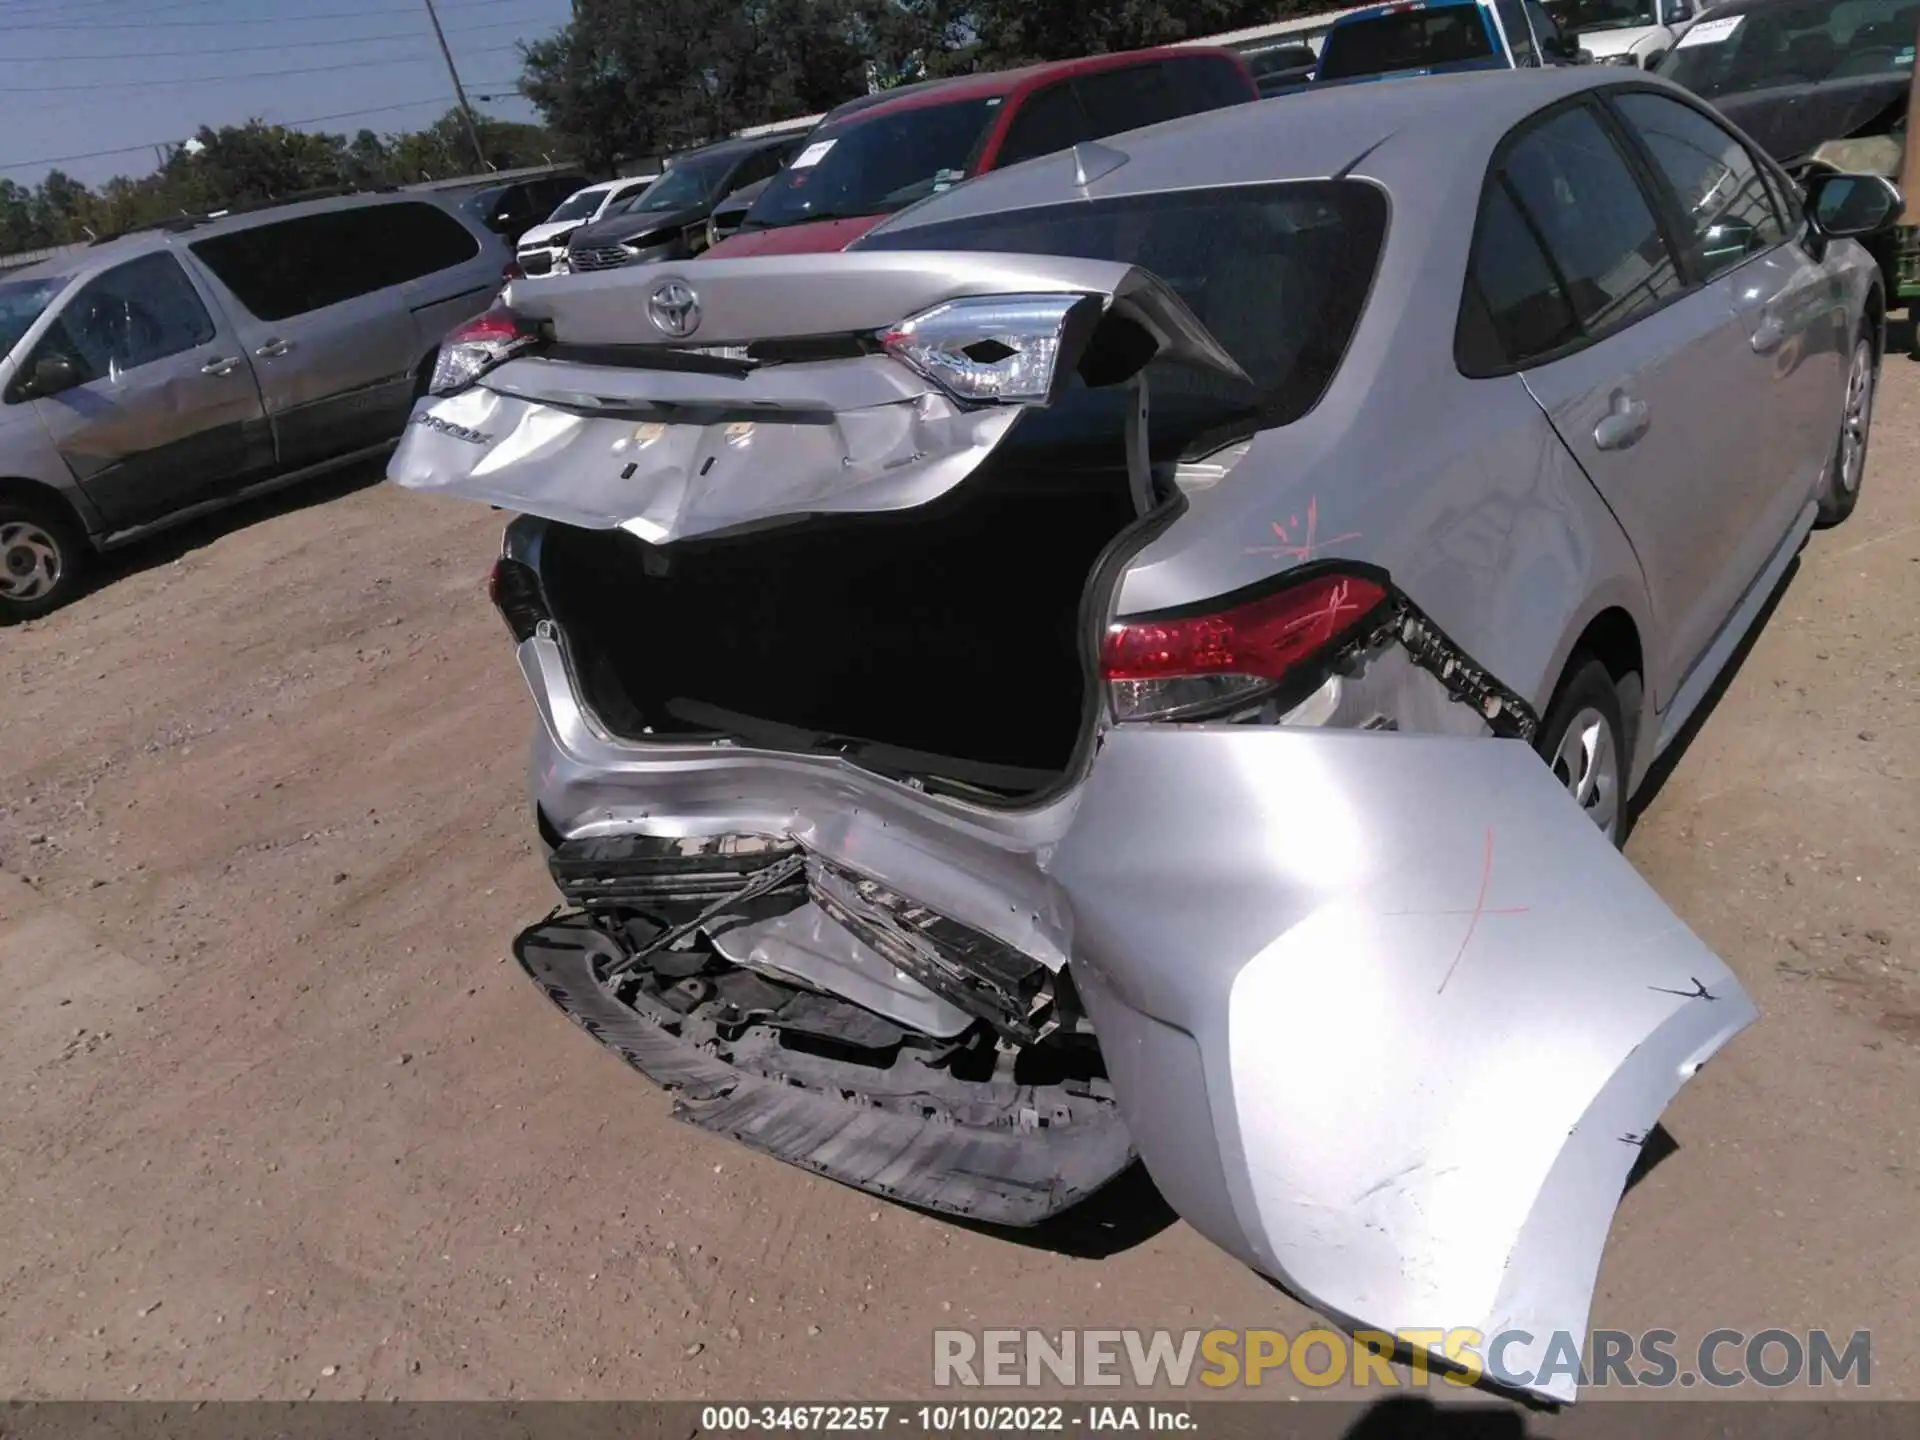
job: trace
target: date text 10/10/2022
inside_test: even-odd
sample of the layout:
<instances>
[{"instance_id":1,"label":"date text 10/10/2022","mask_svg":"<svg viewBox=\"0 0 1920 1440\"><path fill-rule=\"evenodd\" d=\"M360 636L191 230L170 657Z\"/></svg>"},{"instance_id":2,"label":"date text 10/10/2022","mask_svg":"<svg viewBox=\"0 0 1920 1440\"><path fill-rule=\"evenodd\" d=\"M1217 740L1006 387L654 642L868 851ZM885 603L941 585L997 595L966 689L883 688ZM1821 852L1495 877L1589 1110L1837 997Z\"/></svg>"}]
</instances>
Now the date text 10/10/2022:
<instances>
[{"instance_id":1,"label":"date text 10/10/2022","mask_svg":"<svg viewBox=\"0 0 1920 1440\"><path fill-rule=\"evenodd\" d=\"M946 1405L722 1405L702 1407L699 1429L704 1433L784 1431L877 1432L906 1431L910 1433L1122 1431L1190 1432L1197 1428L1195 1417L1185 1405L1121 1404Z\"/></svg>"}]
</instances>

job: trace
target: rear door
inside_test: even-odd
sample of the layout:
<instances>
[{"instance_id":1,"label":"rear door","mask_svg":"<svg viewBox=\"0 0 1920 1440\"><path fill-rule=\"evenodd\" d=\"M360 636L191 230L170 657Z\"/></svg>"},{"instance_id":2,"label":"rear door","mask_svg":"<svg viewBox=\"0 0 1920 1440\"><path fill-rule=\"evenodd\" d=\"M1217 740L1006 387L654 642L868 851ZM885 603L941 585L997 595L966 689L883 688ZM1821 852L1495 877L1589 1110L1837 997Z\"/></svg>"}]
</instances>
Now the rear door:
<instances>
[{"instance_id":1,"label":"rear door","mask_svg":"<svg viewBox=\"0 0 1920 1440\"><path fill-rule=\"evenodd\" d=\"M1526 121L1498 151L1486 189L1473 266L1511 368L1518 369L1562 439L1615 514L1640 559L1655 620L1647 680L1662 708L1733 607L1742 588L1734 557L1751 523L1749 466L1762 462L1753 433L1754 388L1727 364L1733 320L1724 295L1688 285L1656 207L1600 111L1579 101ZM1545 271L1546 284L1517 292L1514 277Z\"/></svg>"},{"instance_id":2,"label":"rear door","mask_svg":"<svg viewBox=\"0 0 1920 1440\"><path fill-rule=\"evenodd\" d=\"M112 268L87 282L70 296L22 370L28 374L42 355L63 355L83 378L75 387L31 402L75 477L114 530L138 526L241 486L270 468L274 456L259 391L235 330L198 291L175 256L159 251Z\"/></svg>"},{"instance_id":3,"label":"rear door","mask_svg":"<svg viewBox=\"0 0 1920 1440\"><path fill-rule=\"evenodd\" d=\"M424 202L403 201L337 209L244 229L194 242L191 249L233 296L239 331L255 365L283 467L296 468L368 448L398 434L413 400L418 365L444 331L487 301L484 292L450 304L429 278L457 256L469 261L479 254L479 243L446 213Z\"/></svg>"}]
</instances>

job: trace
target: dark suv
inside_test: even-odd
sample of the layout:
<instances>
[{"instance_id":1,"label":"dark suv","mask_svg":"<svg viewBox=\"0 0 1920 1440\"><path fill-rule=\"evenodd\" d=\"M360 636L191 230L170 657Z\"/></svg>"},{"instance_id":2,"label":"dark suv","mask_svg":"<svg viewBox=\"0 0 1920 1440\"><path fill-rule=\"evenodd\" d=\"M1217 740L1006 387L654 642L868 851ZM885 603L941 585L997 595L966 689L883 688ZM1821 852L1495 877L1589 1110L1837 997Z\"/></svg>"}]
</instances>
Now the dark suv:
<instances>
[{"instance_id":1,"label":"dark suv","mask_svg":"<svg viewBox=\"0 0 1920 1440\"><path fill-rule=\"evenodd\" d=\"M569 240L565 266L574 271L602 270L631 263L689 258L707 248L709 216L720 201L745 187L765 181L778 172L804 141L805 135L789 135L729 140L672 158L662 178L615 214L575 231Z\"/></svg>"}]
</instances>

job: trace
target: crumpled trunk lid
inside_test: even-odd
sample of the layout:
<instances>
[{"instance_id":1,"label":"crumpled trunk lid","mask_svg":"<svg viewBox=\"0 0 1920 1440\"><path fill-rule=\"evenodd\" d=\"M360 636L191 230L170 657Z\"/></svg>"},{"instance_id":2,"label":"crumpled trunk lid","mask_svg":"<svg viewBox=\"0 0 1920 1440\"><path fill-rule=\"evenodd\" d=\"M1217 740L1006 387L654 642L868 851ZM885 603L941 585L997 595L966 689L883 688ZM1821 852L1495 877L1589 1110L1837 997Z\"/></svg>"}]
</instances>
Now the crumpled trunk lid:
<instances>
[{"instance_id":1,"label":"crumpled trunk lid","mask_svg":"<svg viewBox=\"0 0 1920 1440\"><path fill-rule=\"evenodd\" d=\"M1083 298L1085 313L1064 333L1053 369L1061 381L1103 359L1102 381L1125 380L1154 356L1175 357L1244 380L1238 366L1164 284L1136 267L1096 261L996 255L892 252L632 267L608 274L514 281L508 304L549 336L535 354L508 360L463 392L421 402L390 466L389 477L405 488L452 494L588 528L624 528L655 545L808 514L887 511L920 506L956 487L1003 441L1029 406L965 403L880 349L879 336L913 315L969 297L1053 295ZM1124 362L1106 359L1132 341Z\"/></svg>"}]
</instances>

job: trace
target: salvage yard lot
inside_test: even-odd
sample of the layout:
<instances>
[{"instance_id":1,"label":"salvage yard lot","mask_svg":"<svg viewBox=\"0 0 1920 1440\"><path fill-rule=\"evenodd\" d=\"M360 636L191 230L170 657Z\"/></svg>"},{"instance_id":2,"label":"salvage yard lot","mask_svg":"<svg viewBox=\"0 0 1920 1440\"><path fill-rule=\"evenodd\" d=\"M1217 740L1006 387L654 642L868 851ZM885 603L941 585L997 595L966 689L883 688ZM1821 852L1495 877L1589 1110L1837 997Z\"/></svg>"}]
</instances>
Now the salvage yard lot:
<instances>
[{"instance_id":1,"label":"salvage yard lot","mask_svg":"<svg viewBox=\"0 0 1920 1440\"><path fill-rule=\"evenodd\" d=\"M671 1122L668 1100L568 1025L506 958L512 933L551 907L520 773L532 710L483 585L503 517L366 484L364 473L121 556L98 591L47 620L0 634L0 1235L0 1394L28 1397L877 1397L928 1393L935 1327L1308 1326L1309 1314L1127 1188L1096 1216L1122 1232L1104 1247L1085 1225L1027 1246L890 1207ZM1743 979L1764 1017L1682 1093L1664 1120L1676 1147L1625 1199L1602 1270L1592 1324L1697 1337L1719 1326L1874 1331L1873 1392L1920 1399L1920 1254L1907 1242L1920 1190L1920 365L1889 359L1863 501L1852 522L1814 538L1753 649L1653 799L1628 848L1640 871ZM1302 1075L1301 1084L1364 1084L1364 1077Z\"/></svg>"}]
</instances>

